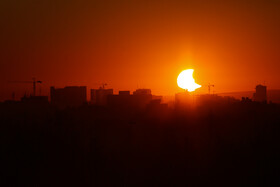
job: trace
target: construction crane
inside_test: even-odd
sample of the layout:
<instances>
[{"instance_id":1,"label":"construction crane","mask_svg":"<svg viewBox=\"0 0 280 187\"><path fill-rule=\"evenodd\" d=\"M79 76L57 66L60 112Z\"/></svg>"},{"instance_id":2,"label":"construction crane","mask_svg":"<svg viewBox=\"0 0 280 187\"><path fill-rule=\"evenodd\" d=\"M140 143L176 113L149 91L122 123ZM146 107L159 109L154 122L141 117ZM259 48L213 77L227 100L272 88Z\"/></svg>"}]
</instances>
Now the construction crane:
<instances>
[{"instance_id":1,"label":"construction crane","mask_svg":"<svg viewBox=\"0 0 280 187\"><path fill-rule=\"evenodd\" d=\"M42 84L42 81L36 81L36 79L34 78L32 78L32 81L9 81L9 83L32 83L33 85L33 96L36 96L36 85L39 84L37 83Z\"/></svg>"},{"instance_id":2,"label":"construction crane","mask_svg":"<svg viewBox=\"0 0 280 187\"><path fill-rule=\"evenodd\" d=\"M211 85L209 82L208 87L208 91L210 95L211 92L211 87L214 87L214 85Z\"/></svg>"}]
</instances>

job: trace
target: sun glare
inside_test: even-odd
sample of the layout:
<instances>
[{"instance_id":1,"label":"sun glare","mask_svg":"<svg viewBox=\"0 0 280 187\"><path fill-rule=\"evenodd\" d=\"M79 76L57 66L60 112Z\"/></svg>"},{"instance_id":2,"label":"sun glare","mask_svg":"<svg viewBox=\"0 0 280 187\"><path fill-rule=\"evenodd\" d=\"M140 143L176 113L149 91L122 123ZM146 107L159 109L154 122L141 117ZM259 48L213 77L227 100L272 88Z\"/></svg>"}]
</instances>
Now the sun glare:
<instances>
[{"instance_id":1,"label":"sun glare","mask_svg":"<svg viewBox=\"0 0 280 187\"><path fill-rule=\"evenodd\" d=\"M179 75L177 79L177 83L180 88L187 90L190 92L195 91L196 89L201 87L202 86L196 83L195 82L194 77L193 79L193 74L194 70L192 69L188 69L183 71L179 74Z\"/></svg>"}]
</instances>

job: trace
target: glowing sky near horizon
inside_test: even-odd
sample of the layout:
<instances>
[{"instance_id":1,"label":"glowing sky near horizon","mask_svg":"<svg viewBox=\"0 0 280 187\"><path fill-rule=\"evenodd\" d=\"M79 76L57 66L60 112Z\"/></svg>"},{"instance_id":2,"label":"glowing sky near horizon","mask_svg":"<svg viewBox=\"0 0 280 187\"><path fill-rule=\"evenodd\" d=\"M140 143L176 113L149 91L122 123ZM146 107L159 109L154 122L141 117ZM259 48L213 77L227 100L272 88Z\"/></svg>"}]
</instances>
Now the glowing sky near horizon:
<instances>
[{"instance_id":1,"label":"glowing sky near horizon","mask_svg":"<svg viewBox=\"0 0 280 187\"><path fill-rule=\"evenodd\" d=\"M151 88L153 94L164 95L172 95L181 91L176 82L178 74L185 69L195 69L194 78L200 85L215 84L215 93L253 90L257 84L265 82L269 89L280 89L279 81L280 57L279 49L280 45L280 1L272 0L230 0L226 1L210 0L139 0L134 1L126 0L110 0L106 1L88 0L75 1L69 0L42 0L38 1L28 0L1 0L0 5L0 22L1 26L0 45L0 100L11 98L12 92L21 97L26 93L32 93L32 85L23 85L6 84L11 80L31 81L33 76L38 80L42 80L42 94L49 94L49 86L63 87L69 85L84 85L90 88L99 88L98 83L107 83L109 88L113 88L116 94L118 90L134 90L138 88ZM195 92L208 93L207 88L202 87Z\"/></svg>"}]
</instances>

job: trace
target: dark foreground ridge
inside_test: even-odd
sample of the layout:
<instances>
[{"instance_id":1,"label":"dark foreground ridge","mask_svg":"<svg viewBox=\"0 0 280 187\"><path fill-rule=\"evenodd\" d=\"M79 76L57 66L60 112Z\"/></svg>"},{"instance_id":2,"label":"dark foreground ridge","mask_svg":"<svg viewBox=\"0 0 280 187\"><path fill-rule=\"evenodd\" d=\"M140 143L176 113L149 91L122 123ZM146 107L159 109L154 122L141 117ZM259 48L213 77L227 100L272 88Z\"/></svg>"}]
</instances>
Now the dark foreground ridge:
<instances>
[{"instance_id":1,"label":"dark foreground ridge","mask_svg":"<svg viewBox=\"0 0 280 187\"><path fill-rule=\"evenodd\" d=\"M124 109L86 105L79 107L66 108L61 110L47 104L43 105L27 105L23 102L19 103L4 103L0 104L1 162L1 186L184 186L188 185L193 186L215 185L222 186L251 185L257 186L261 185L270 186L276 182L279 186L280 135L280 105L241 101L224 104L205 105L192 109L173 109L149 106L142 110Z\"/></svg>"}]
</instances>

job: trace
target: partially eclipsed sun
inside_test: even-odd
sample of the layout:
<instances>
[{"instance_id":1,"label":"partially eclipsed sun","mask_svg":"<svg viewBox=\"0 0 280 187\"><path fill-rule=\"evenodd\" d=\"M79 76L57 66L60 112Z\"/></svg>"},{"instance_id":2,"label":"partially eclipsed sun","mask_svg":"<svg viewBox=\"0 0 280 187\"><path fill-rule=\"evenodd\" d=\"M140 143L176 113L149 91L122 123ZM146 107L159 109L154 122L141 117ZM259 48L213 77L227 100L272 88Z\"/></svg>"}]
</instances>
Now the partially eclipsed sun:
<instances>
[{"instance_id":1,"label":"partially eclipsed sun","mask_svg":"<svg viewBox=\"0 0 280 187\"><path fill-rule=\"evenodd\" d=\"M196 83L195 82L194 77L193 79L193 74L194 70L192 69L188 69L183 71L179 74L179 75L177 79L177 83L180 88L187 90L190 92L195 91L196 89L201 87L202 86Z\"/></svg>"}]
</instances>

